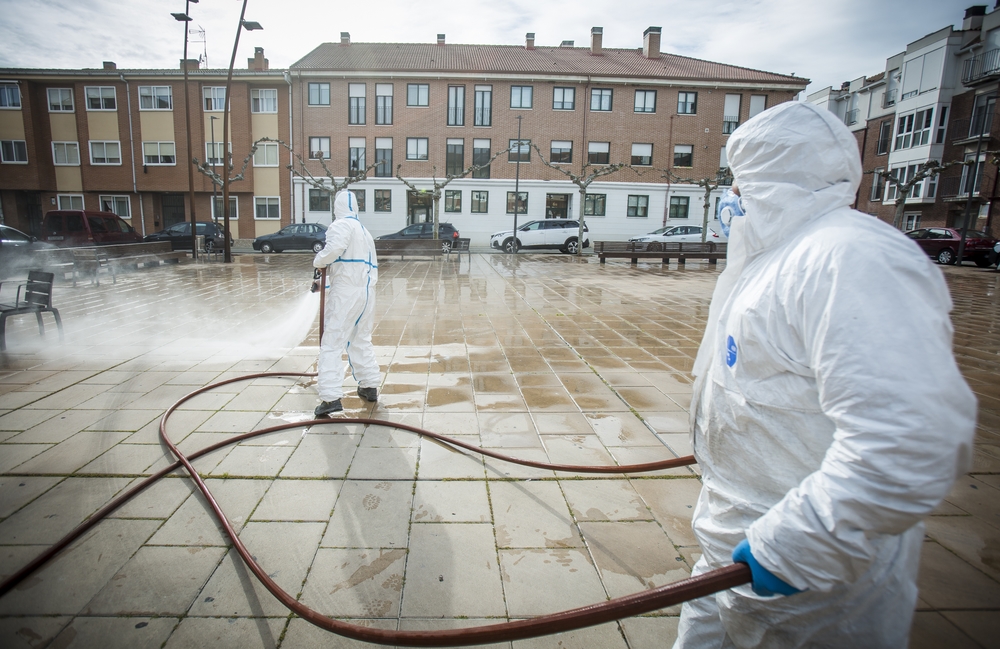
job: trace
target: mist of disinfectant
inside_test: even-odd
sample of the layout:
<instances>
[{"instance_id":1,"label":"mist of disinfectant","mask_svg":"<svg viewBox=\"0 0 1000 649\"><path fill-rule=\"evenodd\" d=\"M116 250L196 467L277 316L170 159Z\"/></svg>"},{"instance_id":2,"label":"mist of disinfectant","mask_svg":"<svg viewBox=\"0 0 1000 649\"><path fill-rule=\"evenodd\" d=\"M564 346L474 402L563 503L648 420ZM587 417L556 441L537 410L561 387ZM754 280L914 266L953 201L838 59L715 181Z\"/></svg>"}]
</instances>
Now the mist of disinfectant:
<instances>
[{"instance_id":1,"label":"mist of disinfectant","mask_svg":"<svg viewBox=\"0 0 1000 649\"><path fill-rule=\"evenodd\" d=\"M260 328L255 331L248 343L257 346L264 346L274 349L289 349L299 346L306 338L315 324L319 310L321 296L321 292L307 292L302 295L277 317L266 323Z\"/></svg>"}]
</instances>

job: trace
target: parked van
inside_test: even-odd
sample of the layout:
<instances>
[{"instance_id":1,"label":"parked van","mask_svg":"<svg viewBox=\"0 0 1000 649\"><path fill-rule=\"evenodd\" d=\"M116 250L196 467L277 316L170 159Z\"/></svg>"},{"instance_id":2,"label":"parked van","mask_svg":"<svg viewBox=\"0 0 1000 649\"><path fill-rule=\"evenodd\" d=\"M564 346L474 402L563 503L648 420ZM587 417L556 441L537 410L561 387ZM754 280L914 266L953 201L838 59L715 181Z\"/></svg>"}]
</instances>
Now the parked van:
<instances>
[{"instance_id":1,"label":"parked van","mask_svg":"<svg viewBox=\"0 0 1000 649\"><path fill-rule=\"evenodd\" d=\"M62 247L71 247L130 243L139 242L143 239L129 224L113 212L76 210L57 210L46 213L43 219L40 240Z\"/></svg>"}]
</instances>

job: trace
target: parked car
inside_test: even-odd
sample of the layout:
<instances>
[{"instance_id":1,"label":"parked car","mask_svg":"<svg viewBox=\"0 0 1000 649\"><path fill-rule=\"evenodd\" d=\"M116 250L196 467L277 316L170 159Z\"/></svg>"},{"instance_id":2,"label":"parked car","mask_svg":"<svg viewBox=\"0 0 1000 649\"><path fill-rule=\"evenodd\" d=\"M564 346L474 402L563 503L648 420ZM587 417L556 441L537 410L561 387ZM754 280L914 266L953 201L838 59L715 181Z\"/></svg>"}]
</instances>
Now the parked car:
<instances>
[{"instance_id":1,"label":"parked car","mask_svg":"<svg viewBox=\"0 0 1000 649\"><path fill-rule=\"evenodd\" d=\"M155 242L170 241L172 250L188 250L192 248L191 226L190 222L180 222L160 231L147 235L142 241L149 242ZM210 252L218 248L224 248L225 242L223 227L213 222L196 222L196 234L205 237L205 250ZM230 234L230 248L234 240Z\"/></svg>"},{"instance_id":2,"label":"parked car","mask_svg":"<svg viewBox=\"0 0 1000 649\"><path fill-rule=\"evenodd\" d=\"M994 265L999 272L1000 270L1000 240L995 245L990 255L989 262L990 265Z\"/></svg>"},{"instance_id":3,"label":"parked car","mask_svg":"<svg viewBox=\"0 0 1000 649\"><path fill-rule=\"evenodd\" d=\"M128 223L113 212L74 210L56 210L46 213L43 218L41 240L60 247L86 246L131 243L143 240Z\"/></svg>"},{"instance_id":4,"label":"parked car","mask_svg":"<svg viewBox=\"0 0 1000 649\"><path fill-rule=\"evenodd\" d=\"M904 233L910 238L916 242L929 256L946 265L955 263L961 238L961 230L953 228L934 227L914 230ZM986 233L981 231L967 230L963 259L971 259L978 267L988 267L990 263L990 254L997 240Z\"/></svg>"},{"instance_id":5,"label":"parked car","mask_svg":"<svg viewBox=\"0 0 1000 649\"><path fill-rule=\"evenodd\" d=\"M578 248L579 221L564 219L546 219L527 222L517 228L517 235L515 239L511 230L502 231L492 234L490 243L491 247L508 253L518 249L557 249L564 253L575 254ZM590 247L589 238L584 238L583 248ZM589 228L584 223L584 233L589 232Z\"/></svg>"},{"instance_id":6,"label":"parked car","mask_svg":"<svg viewBox=\"0 0 1000 649\"><path fill-rule=\"evenodd\" d=\"M409 225L397 232L390 234L380 236L375 238L380 240L393 239L433 239L433 222L423 222ZM460 236L458 230L450 223L439 223L439 238L442 243L442 250L449 253L452 245L452 241Z\"/></svg>"},{"instance_id":7,"label":"parked car","mask_svg":"<svg viewBox=\"0 0 1000 649\"><path fill-rule=\"evenodd\" d=\"M53 244L39 241L36 237L30 236L12 227L0 225L0 277L6 277L25 270L31 266L31 255L34 250L56 248Z\"/></svg>"},{"instance_id":8,"label":"parked car","mask_svg":"<svg viewBox=\"0 0 1000 649\"><path fill-rule=\"evenodd\" d=\"M681 225L679 226L668 226L642 236L629 238L629 242L641 242L646 243L657 242L661 243L674 242L702 242L702 226ZM720 243L727 240L709 227L705 241Z\"/></svg>"},{"instance_id":9,"label":"parked car","mask_svg":"<svg viewBox=\"0 0 1000 649\"><path fill-rule=\"evenodd\" d=\"M264 253L279 253L286 250L311 250L316 253L322 250L325 245L326 227L316 223L291 224L274 233L260 236L253 241L253 248Z\"/></svg>"}]
</instances>

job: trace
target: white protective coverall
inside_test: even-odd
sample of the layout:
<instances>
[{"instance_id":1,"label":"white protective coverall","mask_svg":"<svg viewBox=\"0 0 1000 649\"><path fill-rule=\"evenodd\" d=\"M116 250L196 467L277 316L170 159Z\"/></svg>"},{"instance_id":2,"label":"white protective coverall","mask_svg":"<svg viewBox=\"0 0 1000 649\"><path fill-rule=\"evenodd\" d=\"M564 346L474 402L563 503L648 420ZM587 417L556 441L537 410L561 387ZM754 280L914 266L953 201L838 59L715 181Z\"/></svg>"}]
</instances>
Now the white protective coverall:
<instances>
[{"instance_id":1,"label":"white protective coverall","mask_svg":"<svg viewBox=\"0 0 1000 649\"><path fill-rule=\"evenodd\" d=\"M761 566L804 593L788 597L759 598L747 585L684 604L675 649L698 647L906 647L917 591L915 582L924 527L920 520L934 509L971 462L976 401L957 369L952 350L951 299L941 273L915 244L889 225L850 209L862 175L856 139L831 112L802 102L788 102L767 110L737 129L728 141L727 154L747 215L733 219L727 263L713 295L708 324L696 361L692 422L694 452L703 472L703 486L692 522L703 551L694 575L731 564L732 549L745 537Z\"/></svg>"},{"instance_id":2,"label":"white protective coverall","mask_svg":"<svg viewBox=\"0 0 1000 649\"><path fill-rule=\"evenodd\" d=\"M335 196L334 209L335 218L327 230L325 247L314 258L314 267L321 268L329 265L328 276L329 289L326 296L324 330L318 362L318 394L323 401L331 401L342 398L344 377L343 352L347 351L347 364L360 387L378 387L382 380L371 339L375 304L375 287L378 277L377 257L373 237L358 219L356 198L349 190L342 190Z\"/></svg>"}]
</instances>

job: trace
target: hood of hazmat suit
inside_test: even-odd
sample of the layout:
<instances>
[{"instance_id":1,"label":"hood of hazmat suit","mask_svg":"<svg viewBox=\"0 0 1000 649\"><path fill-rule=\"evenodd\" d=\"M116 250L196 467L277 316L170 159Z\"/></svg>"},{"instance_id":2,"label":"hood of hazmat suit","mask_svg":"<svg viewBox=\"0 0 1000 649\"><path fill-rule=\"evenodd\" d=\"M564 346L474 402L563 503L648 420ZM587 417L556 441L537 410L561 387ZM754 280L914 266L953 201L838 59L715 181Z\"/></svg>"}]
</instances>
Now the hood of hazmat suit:
<instances>
[{"instance_id":1,"label":"hood of hazmat suit","mask_svg":"<svg viewBox=\"0 0 1000 649\"><path fill-rule=\"evenodd\" d=\"M901 632L904 646L916 595L915 574L922 534L921 519L935 508L970 464L976 401L957 368L952 351L951 300L941 273L915 244L891 226L851 209L862 173L856 139L831 112L802 102L785 102L744 123L728 140L727 154L747 215L732 219L727 266L718 281L694 371L696 378L691 409L693 444L704 478L694 523L708 569L729 564L733 547L746 537L758 562L804 594L764 601L744 586L718 595L722 621L739 646L794 646L819 632L829 641L831 623L846 635L829 646L894 646ZM862 604L871 611L842 624L845 609ZM891 596L878 594L887 588L898 589Z\"/></svg>"}]
</instances>

